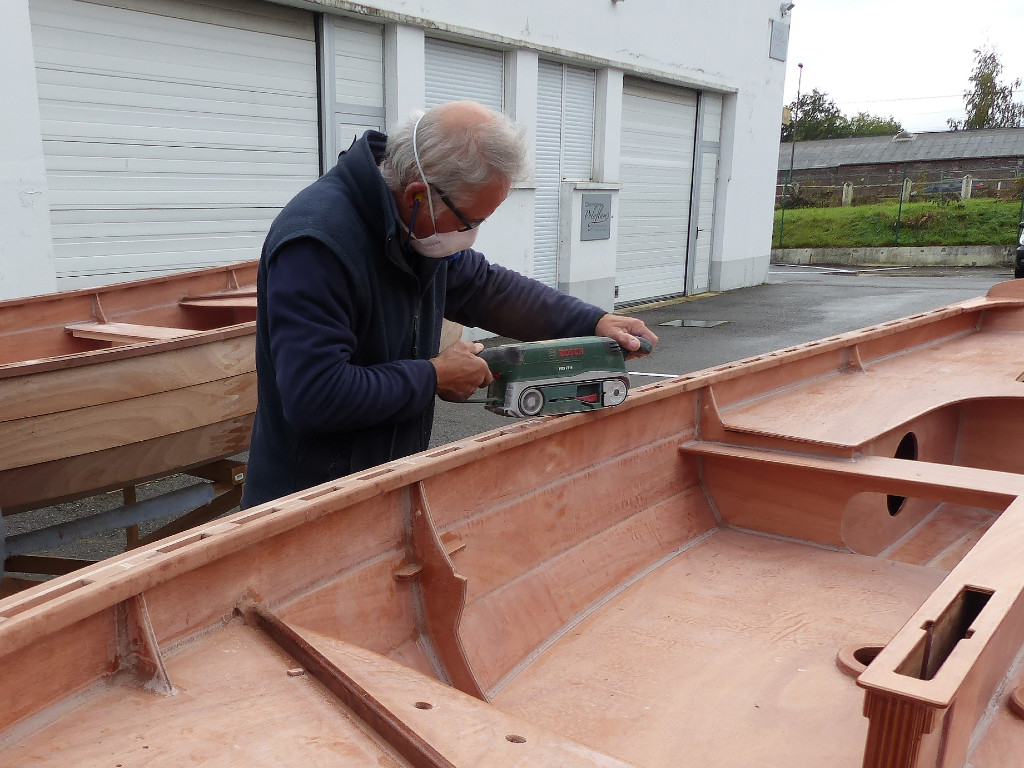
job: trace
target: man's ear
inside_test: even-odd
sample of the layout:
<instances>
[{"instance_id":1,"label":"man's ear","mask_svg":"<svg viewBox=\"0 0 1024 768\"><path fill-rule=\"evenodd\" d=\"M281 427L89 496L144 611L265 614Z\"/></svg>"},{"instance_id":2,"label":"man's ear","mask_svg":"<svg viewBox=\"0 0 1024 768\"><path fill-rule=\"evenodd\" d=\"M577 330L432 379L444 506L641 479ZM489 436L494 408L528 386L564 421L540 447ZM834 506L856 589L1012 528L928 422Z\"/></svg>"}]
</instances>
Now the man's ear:
<instances>
[{"instance_id":1,"label":"man's ear","mask_svg":"<svg viewBox=\"0 0 1024 768\"><path fill-rule=\"evenodd\" d=\"M426 204L426 200L427 188L426 184L421 181L417 181L406 186L403 193L403 201L406 208L411 209L414 203L418 201L422 205Z\"/></svg>"}]
</instances>

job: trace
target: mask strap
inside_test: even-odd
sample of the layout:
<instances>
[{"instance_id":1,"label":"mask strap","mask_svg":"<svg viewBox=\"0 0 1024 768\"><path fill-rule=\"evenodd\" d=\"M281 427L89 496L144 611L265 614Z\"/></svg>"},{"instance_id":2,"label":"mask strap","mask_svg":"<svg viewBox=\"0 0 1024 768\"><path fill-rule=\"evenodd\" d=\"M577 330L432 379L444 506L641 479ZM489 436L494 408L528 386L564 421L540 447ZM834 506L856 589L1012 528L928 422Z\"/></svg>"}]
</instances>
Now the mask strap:
<instances>
[{"instance_id":1,"label":"mask strap","mask_svg":"<svg viewBox=\"0 0 1024 768\"><path fill-rule=\"evenodd\" d=\"M429 183L426 178L418 155L417 140L418 126L425 115L420 115L414 126L413 135L413 141L414 159L422 180L427 187L426 192L427 199L432 225L432 227L435 221L435 216L432 201L432 195L430 189Z\"/></svg>"},{"instance_id":2,"label":"mask strap","mask_svg":"<svg viewBox=\"0 0 1024 768\"><path fill-rule=\"evenodd\" d=\"M419 200L414 200L411 216L411 220L407 231L407 235L405 245L408 249L412 238L412 232L414 228L417 215L420 204Z\"/></svg>"}]
</instances>

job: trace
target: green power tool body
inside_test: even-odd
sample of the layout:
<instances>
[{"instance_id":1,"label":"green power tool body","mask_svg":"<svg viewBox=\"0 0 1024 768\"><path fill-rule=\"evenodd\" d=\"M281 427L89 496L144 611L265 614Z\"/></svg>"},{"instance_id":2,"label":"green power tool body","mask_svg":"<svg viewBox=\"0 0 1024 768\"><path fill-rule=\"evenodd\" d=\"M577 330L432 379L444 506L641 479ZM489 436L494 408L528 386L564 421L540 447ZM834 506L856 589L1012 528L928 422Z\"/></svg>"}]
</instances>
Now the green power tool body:
<instances>
[{"instance_id":1,"label":"green power tool body","mask_svg":"<svg viewBox=\"0 0 1024 768\"><path fill-rule=\"evenodd\" d=\"M470 402L483 402L488 410L501 415L519 417L580 412L618 405L624 401L629 389L629 379L625 369L625 356L630 353L608 337L586 336L545 341L511 344L485 349L478 355L486 361L494 379L487 389L487 399ZM652 346L646 339L640 339L642 354L650 353Z\"/></svg>"}]
</instances>

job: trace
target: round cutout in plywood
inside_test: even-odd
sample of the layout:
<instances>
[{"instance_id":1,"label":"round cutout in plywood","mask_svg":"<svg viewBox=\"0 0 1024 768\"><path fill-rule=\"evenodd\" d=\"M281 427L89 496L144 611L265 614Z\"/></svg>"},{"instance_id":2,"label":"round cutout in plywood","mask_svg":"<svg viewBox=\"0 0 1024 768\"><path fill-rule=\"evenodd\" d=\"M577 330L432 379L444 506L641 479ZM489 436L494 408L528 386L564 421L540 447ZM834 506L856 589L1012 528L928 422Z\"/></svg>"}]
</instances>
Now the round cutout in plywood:
<instances>
[{"instance_id":1,"label":"round cutout in plywood","mask_svg":"<svg viewBox=\"0 0 1024 768\"><path fill-rule=\"evenodd\" d=\"M885 646L873 644L857 643L843 647L838 653L836 659L837 667L845 674L851 677L856 678L860 676Z\"/></svg>"}]
</instances>

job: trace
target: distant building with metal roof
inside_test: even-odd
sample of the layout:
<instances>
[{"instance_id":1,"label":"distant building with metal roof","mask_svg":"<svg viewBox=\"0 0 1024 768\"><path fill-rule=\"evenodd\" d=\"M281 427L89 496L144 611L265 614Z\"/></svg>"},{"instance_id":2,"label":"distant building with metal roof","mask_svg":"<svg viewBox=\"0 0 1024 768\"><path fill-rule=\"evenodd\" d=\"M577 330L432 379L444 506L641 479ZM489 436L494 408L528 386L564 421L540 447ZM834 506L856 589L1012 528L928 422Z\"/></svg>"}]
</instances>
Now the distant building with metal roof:
<instances>
[{"instance_id":1,"label":"distant building with metal roof","mask_svg":"<svg viewBox=\"0 0 1024 768\"><path fill-rule=\"evenodd\" d=\"M777 198L789 178L809 195L823 198L840 194L844 184L853 184L858 198L897 196L904 180L908 178L915 187L971 176L981 194L1020 194L1014 183L1024 172L1024 127L959 131L913 133L905 131L897 135L808 141L780 144Z\"/></svg>"},{"instance_id":2,"label":"distant building with metal roof","mask_svg":"<svg viewBox=\"0 0 1024 768\"><path fill-rule=\"evenodd\" d=\"M792 143L781 143L778 169L789 170L791 154L795 154L793 169L830 168L848 165L884 164L929 161L958 160L973 158L1024 158L1024 128L1007 128L961 131L913 133L905 131L897 135L808 141L798 141L794 153Z\"/></svg>"}]
</instances>

